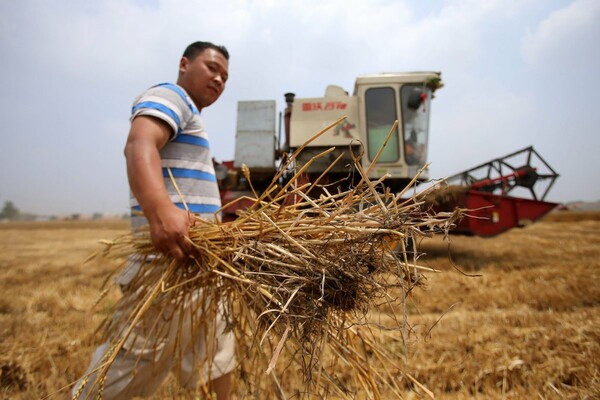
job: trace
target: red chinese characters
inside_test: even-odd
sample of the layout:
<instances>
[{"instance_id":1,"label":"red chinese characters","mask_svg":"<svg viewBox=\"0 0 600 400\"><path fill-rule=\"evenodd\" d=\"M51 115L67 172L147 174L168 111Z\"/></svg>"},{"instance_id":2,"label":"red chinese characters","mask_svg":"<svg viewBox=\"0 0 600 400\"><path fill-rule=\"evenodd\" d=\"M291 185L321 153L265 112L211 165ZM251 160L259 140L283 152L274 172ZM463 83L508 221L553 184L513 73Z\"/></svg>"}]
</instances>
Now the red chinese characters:
<instances>
[{"instance_id":1,"label":"red chinese characters","mask_svg":"<svg viewBox=\"0 0 600 400\"><path fill-rule=\"evenodd\" d=\"M306 102L302 104L302 111L323 111L344 110L347 108L347 104L343 102L339 101L333 101L329 102Z\"/></svg>"}]
</instances>

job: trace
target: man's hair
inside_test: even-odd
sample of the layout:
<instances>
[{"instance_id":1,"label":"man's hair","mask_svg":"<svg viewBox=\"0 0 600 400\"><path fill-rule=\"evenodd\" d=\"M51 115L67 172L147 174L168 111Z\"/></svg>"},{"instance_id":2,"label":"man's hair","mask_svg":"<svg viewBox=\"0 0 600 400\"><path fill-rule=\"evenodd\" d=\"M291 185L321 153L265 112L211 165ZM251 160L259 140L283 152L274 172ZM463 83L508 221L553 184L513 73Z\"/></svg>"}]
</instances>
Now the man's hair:
<instances>
[{"instance_id":1,"label":"man's hair","mask_svg":"<svg viewBox=\"0 0 600 400\"><path fill-rule=\"evenodd\" d=\"M211 49L215 50L219 52L224 56L226 60L229 60L229 53L224 46L216 45L210 42L197 41L189 45L185 50L182 57L186 57L190 61L194 59L197 55L201 53L207 49Z\"/></svg>"}]
</instances>

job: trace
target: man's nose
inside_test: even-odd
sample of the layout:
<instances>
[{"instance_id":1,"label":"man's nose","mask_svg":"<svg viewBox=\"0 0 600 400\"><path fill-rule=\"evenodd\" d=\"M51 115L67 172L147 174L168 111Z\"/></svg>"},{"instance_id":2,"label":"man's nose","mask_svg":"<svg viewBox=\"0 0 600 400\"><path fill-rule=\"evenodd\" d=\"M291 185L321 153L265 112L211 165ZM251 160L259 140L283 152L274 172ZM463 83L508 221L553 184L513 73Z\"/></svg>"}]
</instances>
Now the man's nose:
<instances>
[{"instance_id":1,"label":"man's nose","mask_svg":"<svg viewBox=\"0 0 600 400\"><path fill-rule=\"evenodd\" d=\"M216 74L213 79L213 80L217 82L220 88L223 88L224 86L224 81L221 75L220 74Z\"/></svg>"}]
</instances>

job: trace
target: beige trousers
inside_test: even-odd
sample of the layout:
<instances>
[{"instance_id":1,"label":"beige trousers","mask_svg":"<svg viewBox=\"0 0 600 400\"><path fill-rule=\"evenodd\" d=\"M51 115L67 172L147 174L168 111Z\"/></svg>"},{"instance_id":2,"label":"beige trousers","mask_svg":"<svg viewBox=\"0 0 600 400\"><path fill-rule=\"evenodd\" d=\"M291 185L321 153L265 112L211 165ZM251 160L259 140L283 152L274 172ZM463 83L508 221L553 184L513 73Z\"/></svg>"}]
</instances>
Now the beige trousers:
<instances>
[{"instance_id":1,"label":"beige trousers","mask_svg":"<svg viewBox=\"0 0 600 400\"><path fill-rule=\"evenodd\" d=\"M184 311L159 309L157 307L145 313L144 321L134 326L125 343L108 370L105 382L96 383L98 367L104 362L111 343L104 343L97 348L86 373L73 388L72 398L80 391L78 399L96 399L100 393L102 399L128 399L136 396L147 397L154 393L169 373L173 372L182 387L187 389L196 390L202 385L231 372L235 365L234 348L234 337L232 332L226 332L226 323L222 317L213 322L207 321L201 329L196 328L199 318L205 318L199 306L197 311L187 306ZM221 309L217 315L222 315Z\"/></svg>"}]
</instances>

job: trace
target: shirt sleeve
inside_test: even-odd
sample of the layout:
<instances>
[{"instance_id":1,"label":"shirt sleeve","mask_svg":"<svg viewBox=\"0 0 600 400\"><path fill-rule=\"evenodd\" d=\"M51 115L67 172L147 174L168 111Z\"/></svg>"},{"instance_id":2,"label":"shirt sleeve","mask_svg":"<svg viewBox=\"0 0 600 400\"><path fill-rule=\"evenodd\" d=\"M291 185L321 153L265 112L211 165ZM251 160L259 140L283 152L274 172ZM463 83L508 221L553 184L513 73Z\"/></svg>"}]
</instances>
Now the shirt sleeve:
<instances>
[{"instance_id":1,"label":"shirt sleeve","mask_svg":"<svg viewBox=\"0 0 600 400\"><path fill-rule=\"evenodd\" d=\"M175 85L159 85L149 89L135 99L132 108L131 122L135 118L142 115L155 117L160 119L169 124L173 131L173 135L171 136L171 140L175 139L183 130L192 116L193 111L184 97L174 89Z\"/></svg>"}]
</instances>

